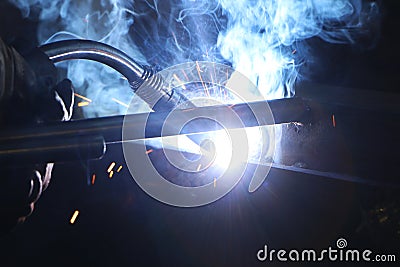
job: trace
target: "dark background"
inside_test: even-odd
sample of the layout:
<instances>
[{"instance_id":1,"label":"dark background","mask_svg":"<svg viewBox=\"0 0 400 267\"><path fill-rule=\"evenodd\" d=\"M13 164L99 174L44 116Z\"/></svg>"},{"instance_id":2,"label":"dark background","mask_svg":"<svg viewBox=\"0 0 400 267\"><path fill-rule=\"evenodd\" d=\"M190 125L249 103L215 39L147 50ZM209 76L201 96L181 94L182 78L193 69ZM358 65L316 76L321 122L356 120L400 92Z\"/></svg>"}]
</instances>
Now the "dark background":
<instances>
[{"instance_id":1,"label":"dark background","mask_svg":"<svg viewBox=\"0 0 400 267\"><path fill-rule=\"evenodd\" d=\"M125 165L120 148L113 145L101 161L61 164L56 164L51 185L40 200L33 215L23 224L1 239L0 266L21 266L27 264L50 266L140 266L144 265L173 266L238 266L265 265L256 261L256 252L266 244L271 248L318 248L334 247L337 239L341 237L346 238L351 248L368 248L377 253L395 254L399 258L398 250L400 243L400 201L397 186L383 187L333 180L315 176L272 170L266 182L259 190L252 194L247 193L248 177L244 177L238 186L221 200L200 208L186 209L167 206L146 195L131 178ZM400 5L398 1L382 1L382 28L376 44L372 49L361 49L357 46L328 44L316 39L310 41L318 61L307 67L307 79L313 82L343 87L398 93L400 52L397 39L400 23L399 15ZM19 11L3 1L0 6L1 20L0 34L3 39L22 50L36 44L35 23L20 18ZM106 171L112 161L125 167L110 180ZM382 168L382 177L390 177L392 181L398 181L400 175L392 171L388 173ZM75 224L71 226L69 219L76 208L80 213ZM398 151L392 151L388 145L388 154L398 162ZM382 127L381 132L398 132L398 127L388 129ZM97 178L93 186L88 183L94 172ZM376 123L369 127L380 128ZM353 266L343 262L342 266Z\"/></svg>"}]
</instances>

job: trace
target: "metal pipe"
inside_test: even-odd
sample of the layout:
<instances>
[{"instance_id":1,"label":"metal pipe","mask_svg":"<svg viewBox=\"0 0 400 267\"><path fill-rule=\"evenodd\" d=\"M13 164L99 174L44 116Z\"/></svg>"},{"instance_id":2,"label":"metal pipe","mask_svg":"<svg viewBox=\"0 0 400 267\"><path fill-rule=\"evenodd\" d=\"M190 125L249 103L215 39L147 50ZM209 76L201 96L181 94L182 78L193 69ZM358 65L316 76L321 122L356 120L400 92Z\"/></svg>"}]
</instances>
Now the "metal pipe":
<instances>
[{"instance_id":1,"label":"metal pipe","mask_svg":"<svg viewBox=\"0 0 400 267\"><path fill-rule=\"evenodd\" d=\"M22 156L26 152L33 149L39 151L43 143L42 141L48 138L54 140L53 146L57 143L60 147L68 136L78 138L88 136L100 136L104 139L106 144L118 142L122 142L122 128L125 120L126 131L130 133L130 140L140 139L143 138L143 125L146 125L145 138L151 138L165 136L176 135L179 129L171 128L165 132L162 132L163 125L170 112L165 111L131 115L107 117L63 122L58 122L27 129L11 129L3 131L0 136L0 162L8 157L4 147L9 149L11 144L17 144ZM302 121L302 122L310 120L309 109L306 102L298 98L274 100L268 102L272 112L273 120L267 118L264 120L258 121L254 116L252 110L256 110L265 109L265 101L229 106L229 109L238 115L244 123L243 127L250 127L284 123ZM200 115L207 115L218 120L224 127L229 128L237 127L227 112L228 105L222 105L220 106L212 106L192 108L188 109L176 110L176 116L185 121L186 119L195 118ZM184 132L186 134L201 133L215 130L216 123L210 120L200 120L201 127L192 127ZM32 161L37 161L36 157L32 156ZM173 126L175 122L168 122Z\"/></svg>"},{"instance_id":2,"label":"metal pipe","mask_svg":"<svg viewBox=\"0 0 400 267\"><path fill-rule=\"evenodd\" d=\"M99 159L103 157L106 148L104 138L100 135L87 135L77 136L70 135L66 136L52 136L29 138L21 140L12 140L5 142L0 142L0 164L3 166L17 166L34 163L51 162L88 160L91 159Z\"/></svg>"}]
</instances>

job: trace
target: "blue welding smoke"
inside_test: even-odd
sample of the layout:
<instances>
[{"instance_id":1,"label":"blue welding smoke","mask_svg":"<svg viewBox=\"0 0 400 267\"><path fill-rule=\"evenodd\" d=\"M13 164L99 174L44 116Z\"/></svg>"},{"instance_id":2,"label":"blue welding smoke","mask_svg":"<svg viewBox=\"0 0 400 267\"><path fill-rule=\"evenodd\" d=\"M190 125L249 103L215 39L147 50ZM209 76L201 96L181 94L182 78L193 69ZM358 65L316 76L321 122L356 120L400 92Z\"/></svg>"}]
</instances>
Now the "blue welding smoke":
<instances>
[{"instance_id":1,"label":"blue welding smoke","mask_svg":"<svg viewBox=\"0 0 400 267\"><path fill-rule=\"evenodd\" d=\"M55 41L74 38L96 40L116 47L128 54L140 63L147 63L130 36L129 31L133 23L135 14L133 5L119 0L90 0L86 1L64 0L16 0L12 2L20 8L22 15L38 21L37 37L40 44ZM91 104L82 109L85 117L99 117L126 113L126 106L117 102L128 104L133 96L133 92L129 88L126 80L113 70L98 63L87 61L71 61L61 64L67 73L68 78L72 80L75 90L80 94L92 100ZM137 112L149 110L138 98Z\"/></svg>"},{"instance_id":2,"label":"blue welding smoke","mask_svg":"<svg viewBox=\"0 0 400 267\"><path fill-rule=\"evenodd\" d=\"M276 0L265 1L261 0L241 1L220 0L221 7L228 18L228 23L226 29L220 33L217 44L223 57L231 62L236 69L244 74L257 84L264 97L271 99L294 95L294 84L298 74L301 61L296 61L296 46L305 45L302 41L314 37L319 37L328 42L337 43L355 43L358 36L366 33L368 24L378 13L377 5L373 3L364 3L360 0L353 1L343 0L307 0L303 1L291 0L280 1ZM301 55L306 58L312 55Z\"/></svg>"},{"instance_id":3,"label":"blue welding smoke","mask_svg":"<svg viewBox=\"0 0 400 267\"><path fill-rule=\"evenodd\" d=\"M38 20L38 39L40 43L72 38L81 38L101 41L121 49L141 63L154 65L162 69L172 65L192 60L206 60L231 64L236 69L244 74L257 85L262 95L268 99L287 97L294 95L294 86L303 62L312 57L312 49L307 49L304 40L315 37L334 43L356 43L358 36L369 34L369 28L379 13L377 4L373 1L351 0L268 0L172 0L168 1L148 0L141 1L101 0L75 1L69 0L13 0L14 4L19 7L23 16ZM124 113L127 108L109 99L116 99L127 104L134 95L127 88L126 81L113 71L98 64L85 61L76 61L67 63L68 76L72 81L78 92L92 99L95 104L85 107L84 112L87 117L103 116ZM138 111L145 111L145 106L138 98L137 103ZM302 55L297 55L296 50L301 46Z\"/></svg>"}]
</instances>

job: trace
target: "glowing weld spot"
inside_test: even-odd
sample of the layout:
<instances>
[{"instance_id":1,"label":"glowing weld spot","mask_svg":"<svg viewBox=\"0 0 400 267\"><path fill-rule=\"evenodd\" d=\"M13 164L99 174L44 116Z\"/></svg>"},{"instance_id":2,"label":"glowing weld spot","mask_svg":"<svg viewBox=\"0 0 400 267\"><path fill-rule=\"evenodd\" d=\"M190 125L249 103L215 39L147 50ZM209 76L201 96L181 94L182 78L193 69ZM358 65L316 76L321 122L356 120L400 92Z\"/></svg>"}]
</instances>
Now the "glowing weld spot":
<instances>
[{"instance_id":1,"label":"glowing weld spot","mask_svg":"<svg viewBox=\"0 0 400 267\"><path fill-rule=\"evenodd\" d=\"M79 215L79 211L77 210L75 210L70 220L70 223L73 224L74 224L76 220L78 215Z\"/></svg>"},{"instance_id":2,"label":"glowing weld spot","mask_svg":"<svg viewBox=\"0 0 400 267\"><path fill-rule=\"evenodd\" d=\"M91 184L94 185L96 177L96 175L94 174L92 175Z\"/></svg>"}]
</instances>

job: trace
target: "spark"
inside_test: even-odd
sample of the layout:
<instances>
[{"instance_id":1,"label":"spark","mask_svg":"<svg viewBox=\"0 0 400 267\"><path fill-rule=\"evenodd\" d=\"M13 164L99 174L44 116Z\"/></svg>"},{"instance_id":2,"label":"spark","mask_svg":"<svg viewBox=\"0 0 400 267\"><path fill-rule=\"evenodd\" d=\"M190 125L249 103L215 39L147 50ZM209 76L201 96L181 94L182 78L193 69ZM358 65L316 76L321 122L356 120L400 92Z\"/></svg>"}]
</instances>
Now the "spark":
<instances>
[{"instance_id":1,"label":"spark","mask_svg":"<svg viewBox=\"0 0 400 267\"><path fill-rule=\"evenodd\" d=\"M202 71L199 65L198 61L196 61L196 67L200 80L205 91L207 95L207 96L211 97L210 93L209 92L208 88L204 82L201 74Z\"/></svg>"},{"instance_id":2,"label":"spark","mask_svg":"<svg viewBox=\"0 0 400 267\"><path fill-rule=\"evenodd\" d=\"M90 103L91 101L92 103L92 100L88 98L77 93L74 93L74 95Z\"/></svg>"},{"instance_id":3,"label":"spark","mask_svg":"<svg viewBox=\"0 0 400 267\"><path fill-rule=\"evenodd\" d=\"M194 62L196 63L196 67L197 71L199 74L200 79L202 79L201 74L200 74L202 71L198 62L199 61Z\"/></svg>"},{"instance_id":4,"label":"spark","mask_svg":"<svg viewBox=\"0 0 400 267\"><path fill-rule=\"evenodd\" d=\"M216 183L217 179L215 177L214 179L214 189L216 187Z\"/></svg>"},{"instance_id":5,"label":"spark","mask_svg":"<svg viewBox=\"0 0 400 267\"><path fill-rule=\"evenodd\" d=\"M213 64L213 73L210 72L210 77L213 85L214 83L215 85L214 78L215 77L217 77L216 73L216 69L215 62L211 63Z\"/></svg>"},{"instance_id":6,"label":"spark","mask_svg":"<svg viewBox=\"0 0 400 267\"><path fill-rule=\"evenodd\" d=\"M91 103L87 101L82 101L84 102L79 102L78 105L78 107L82 107L87 106Z\"/></svg>"},{"instance_id":7,"label":"spark","mask_svg":"<svg viewBox=\"0 0 400 267\"><path fill-rule=\"evenodd\" d=\"M96 177L96 175L94 174L92 175L91 184L94 185Z\"/></svg>"},{"instance_id":8,"label":"spark","mask_svg":"<svg viewBox=\"0 0 400 267\"><path fill-rule=\"evenodd\" d=\"M332 115L332 121L333 127L336 127L336 124L335 115Z\"/></svg>"},{"instance_id":9,"label":"spark","mask_svg":"<svg viewBox=\"0 0 400 267\"><path fill-rule=\"evenodd\" d=\"M114 171L110 171L109 176L110 180L114 174Z\"/></svg>"},{"instance_id":10,"label":"spark","mask_svg":"<svg viewBox=\"0 0 400 267\"><path fill-rule=\"evenodd\" d=\"M201 168L202 165L200 163L197 168L197 172L199 172Z\"/></svg>"},{"instance_id":11,"label":"spark","mask_svg":"<svg viewBox=\"0 0 400 267\"><path fill-rule=\"evenodd\" d=\"M229 77L228 68L226 71L226 80L224 86L225 87L228 85L229 81ZM227 100L227 92L226 90L222 90L222 92L225 100L226 98Z\"/></svg>"},{"instance_id":12,"label":"spark","mask_svg":"<svg viewBox=\"0 0 400 267\"><path fill-rule=\"evenodd\" d=\"M186 90L186 88L182 81L180 79L176 74L173 74L173 77L178 81L180 86L181 86L183 90Z\"/></svg>"},{"instance_id":13,"label":"spark","mask_svg":"<svg viewBox=\"0 0 400 267\"><path fill-rule=\"evenodd\" d=\"M150 149L146 151L146 155L147 155L153 152L153 149Z\"/></svg>"},{"instance_id":14,"label":"spark","mask_svg":"<svg viewBox=\"0 0 400 267\"><path fill-rule=\"evenodd\" d=\"M190 80L185 71L183 69L181 70L186 79L186 81L190 81Z\"/></svg>"},{"instance_id":15,"label":"spark","mask_svg":"<svg viewBox=\"0 0 400 267\"><path fill-rule=\"evenodd\" d=\"M113 162L109 165L109 169L108 167L107 171L109 174L115 166L116 164L117 163Z\"/></svg>"},{"instance_id":16,"label":"spark","mask_svg":"<svg viewBox=\"0 0 400 267\"><path fill-rule=\"evenodd\" d=\"M381 223L383 223L386 222L388 220L388 216L385 216L379 219L380 224Z\"/></svg>"},{"instance_id":17,"label":"spark","mask_svg":"<svg viewBox=\"0 0 400 267\"><path fill-rule=\"evenodd\" d=\"M115 98L112 98L112 100L121 105L125 107L129 108L129 105Z\"/></svg>"},{"instance_id":18,"label":"spark","mask_svg":"<svg viewBox=\"0 0 400 267\"><path fill-rule=\"evenodd\" d=\"M123 166L121 164L117 170L118 173L122 170Z\"/></svg>"},{"instance_id":19,"label":"spark","mask_svg":"<svg viewBox=\"0 0 400 267\"><path fill-rule=\"evenodd\" d=\"M74 224L76 220L78 215L79 215L79 210L75 210L70 220L70 223L73 224Z\"/></svg>"}]
</instances>

